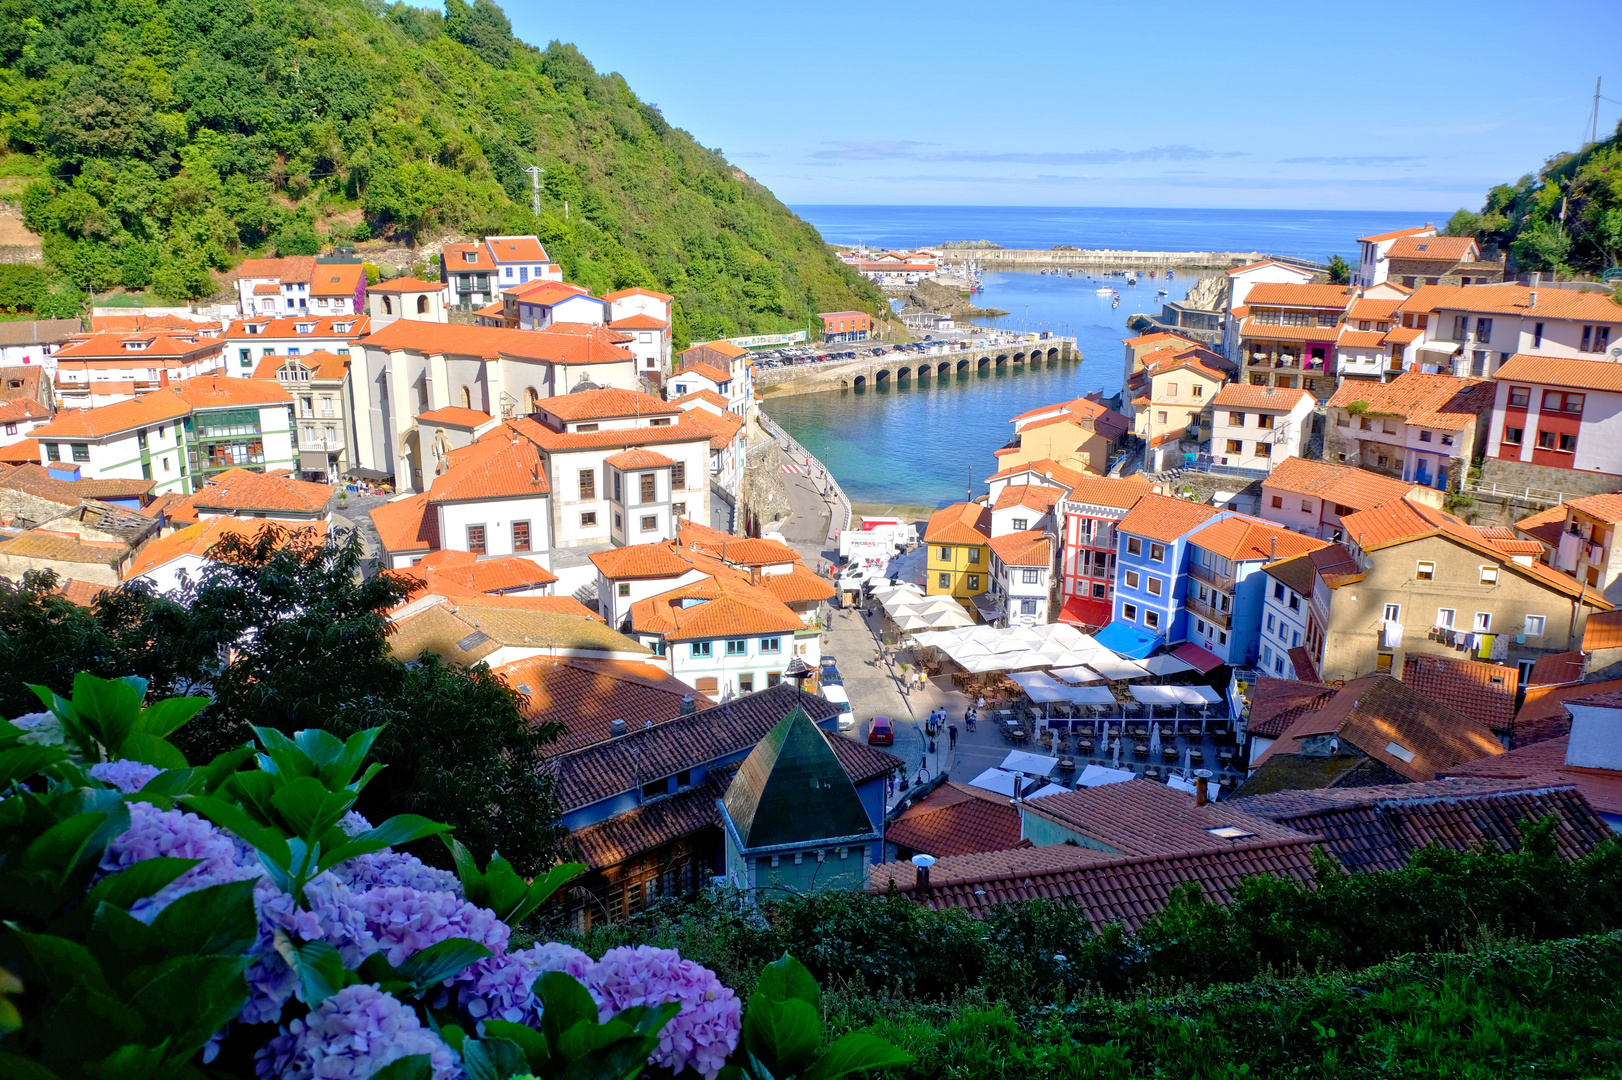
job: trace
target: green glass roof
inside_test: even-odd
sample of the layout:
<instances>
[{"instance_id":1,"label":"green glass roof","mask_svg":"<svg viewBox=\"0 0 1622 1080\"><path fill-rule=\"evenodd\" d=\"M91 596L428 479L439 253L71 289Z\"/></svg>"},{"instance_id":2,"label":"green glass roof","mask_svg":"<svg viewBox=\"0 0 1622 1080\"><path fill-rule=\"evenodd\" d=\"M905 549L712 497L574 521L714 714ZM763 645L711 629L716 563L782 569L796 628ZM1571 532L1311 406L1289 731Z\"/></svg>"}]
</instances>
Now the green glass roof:
<instances>
[{"instance_id":1,"label":"green glass roof","mask_svg":"<svg viewBox=\"0 0 1622 1080\"><path fill-rule=\"evenodd\" d=\"M873 826L854 786L823 734L800 707L796 707L758 743L739 769L724 798L725 809L746 848L769 847L872 833Z\"/></svg>"}]
</instances>

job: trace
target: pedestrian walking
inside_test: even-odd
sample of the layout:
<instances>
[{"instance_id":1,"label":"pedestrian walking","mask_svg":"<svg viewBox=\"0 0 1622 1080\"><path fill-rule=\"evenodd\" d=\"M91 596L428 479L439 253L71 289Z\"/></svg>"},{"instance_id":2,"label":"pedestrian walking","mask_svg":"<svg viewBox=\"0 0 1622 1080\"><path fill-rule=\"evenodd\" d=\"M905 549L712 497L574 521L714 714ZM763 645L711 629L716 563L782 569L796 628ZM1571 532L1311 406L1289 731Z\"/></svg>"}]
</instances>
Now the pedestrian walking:
<instances>
[{"instance_id":1,"label":"pedestrian walking","mask_svg":"<svg viewBox=\"0 0 1622 1080\"><path fill-rule=\"evenodd\" d=\"M955 750L958 734L958 729L955 723L948 726L949 736L949 747Z\"/></svg>"}]
</instances>

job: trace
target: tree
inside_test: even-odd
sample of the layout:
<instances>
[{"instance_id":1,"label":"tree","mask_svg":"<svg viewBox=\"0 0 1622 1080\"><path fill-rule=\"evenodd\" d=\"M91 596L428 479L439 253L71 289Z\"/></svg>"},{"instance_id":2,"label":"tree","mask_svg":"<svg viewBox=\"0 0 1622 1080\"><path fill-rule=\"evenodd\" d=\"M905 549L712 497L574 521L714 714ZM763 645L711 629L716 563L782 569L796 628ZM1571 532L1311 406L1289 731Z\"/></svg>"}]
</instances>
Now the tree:
<instances>
[{"instance_id":1,"label":"tree","mask_svg":"<svg viewBox=\"0 0 1622 1080\"><path fill-rule=\"evenodd\" d=\"M1347 262L1338 254L1329 256L1328 266L1330 284L1343 285L1350 283L1351 269Z\"/></svg>"}]
</instances>

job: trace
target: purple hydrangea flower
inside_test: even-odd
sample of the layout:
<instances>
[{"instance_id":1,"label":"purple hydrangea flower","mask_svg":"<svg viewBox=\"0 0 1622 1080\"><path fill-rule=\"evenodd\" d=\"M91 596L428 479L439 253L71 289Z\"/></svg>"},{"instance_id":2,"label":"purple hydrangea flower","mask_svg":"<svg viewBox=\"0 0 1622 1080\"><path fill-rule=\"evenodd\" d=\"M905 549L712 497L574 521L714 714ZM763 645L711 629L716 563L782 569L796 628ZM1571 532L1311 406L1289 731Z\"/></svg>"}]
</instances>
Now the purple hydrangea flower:
<instances>
[{"instance_id":1,"label":"purple hydrangea flower","mask_svg":"<svg viewBox=\"0 0 1622 1080\"><path fill-rule=\"evenodd\" d=\"M49 746L57 746L66 744L66 736L60 720L52 712L34 712L12 719L9 723L25 732L20 741L26 744Z\"/></svg>"},{"instance_id":2,"label":"purple hydrangea flower","mask_svg":"<svg viewBox=\"0 0 1622 1080\"><path fill-rule=\"evenodd\" d=\"M115 761L98 763L90 767L89 774L94 778L112 786L126 794L136 793L164 770L145 763L124 759Z\"/></svg>"},{"instance_id":3,"label":"purple hydrangea flower","mask_svg":"<svg viewBox=\"0 0 1622 1080\"><path fill-rule=\"evenodd\" d=\"M302 994L297 977L276 948L277 931L300 941L324 940L338 949L346 967L352 970L378 948L352 892L328 872L311 881L306 888L309 911L298 908L290 895L277 889L267 878L260 881L254 893L259 923L259 938L250 951L254 958L246 973L251 995L238 1017L246 1023L260 1023L278 1020L288 999Z\"/></svg>"},{"instance_id":4,"label":"purple hydrangea flower","mask_svg":"<svg viewBox=\"0 0 1622 1080\"><path fill-rule=\"evenodd\" d=\"M490 911L476 906L451 893L423 891L403 886L382 886L368 890L357 897L357 904L365 916L368 928L391 964L398 966L409 955L449 938L467 938L483 944L498 956L505 952L511 930Z\"/></svg>"},{"instance_id":5,"label":"purple hydrangea flower","mask_svg":"<svg viewBox=\"0 0 1622 1080\"><path fill-rule=\"evenodd\" d=\"M741 1025L741 1006L732 990L721 984L713 972L690 960L683 960L675 950L638 946L610 949L590 971L586 983L599 1001L600 1019L605 1022L616 1012L629 1007L677 1002L681 1012L661 1031L659 1047L649 1062L679 1073L688 1066L712 1080L738 1042Z\"/></svg>"},{"instance_id":6,"label":"purple hydrangea flower","mask_svg":"<svg viewBox=\"0 0 1622 1080\"><path fill-rule=\"evenodd\" d=\"M533 991L536 980L545 972L562 971L583 982L593 963L589 956L577 949L558 943L545 943L479 961L465 969L446 983L454 992L458 1006L481 1030L484 1019L499 1019L533 1026L539 1022L540 1004Z\"/></svg>"},{"instance_id":7,"label":"purple hydrangea flower","mask_svg":"<svg viewBox=\"0 0 1622 1080\"><path fill-rule=\"evenodd\" d=\"M333 873L358 894L376 887L397 886L428 892L447 892L460 897L463 891L457 874L430 866L411 855L385 849L378 852L356 857L333 868Z\"/></svg>"},{"instance_id":8,"label":"purple hydrangea flower","mask_svg":"<svg viewBox=\"0 0 1622 1080\"><path fill-rule=\"evenodd\" d=\"M438 1035L422 1026L412 1009L372 985L354 985L332 995L302 1019L296 1019L264 1045L255 1056L256 1075L267 1080L366 1080L382 1067L402 1057L429 1054L434 1080L456 1080L462 1075L456 1055Z\"/></svg>"},{"instance_id":9,"label":"purple hydrangea flower","mask_svg":"<svg viewBox=\"0 0 1622 1080\"><path fill-rule=\"evenodd\" d=\"M197 815L178 810L161 810L149 803L132 802L128 804L131 827L116 837L103 854L99 869L103 875L120 871L137 862L156 857L173 857L203 860L158 893L132 906L130 914L147 922L180 895L212 885L254 878L260 873L257 867L245 867L238 862L236 846L228 835Z\"/></svg>"},{"instance_id":10,"label":"purple hydrangea flower","mask_svg":"<svg viewBox=\"0 0 1622 1080\"><path fill-rule=\"evenodd\" d=\"M372 824L364 816L353 810L349 810L339 821L339 827L347 836L354 837L373 828Z\"/></svg>"}]
</instances>

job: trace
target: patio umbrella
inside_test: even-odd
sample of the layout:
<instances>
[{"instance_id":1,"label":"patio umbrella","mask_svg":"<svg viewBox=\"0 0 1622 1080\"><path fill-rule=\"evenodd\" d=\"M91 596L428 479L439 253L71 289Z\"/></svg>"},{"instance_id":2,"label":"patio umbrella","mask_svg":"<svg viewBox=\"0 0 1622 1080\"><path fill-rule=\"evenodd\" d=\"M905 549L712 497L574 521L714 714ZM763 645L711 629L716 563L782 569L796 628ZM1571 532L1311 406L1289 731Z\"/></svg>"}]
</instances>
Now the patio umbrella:
<instances>
[{"instance_id":1,"label":"patio umbrella","mask_svg":"<svg viewBox=\"0 0 1622 1080\"><path fill-rule=\"evenodd\" d=\"M924 618L930 626L938 628L943 627L962 627L972 625L972 619L960 608L955 605L949 609L930 610L926 609L920 613L920 617Z\"/></svg>"},{"instance_id":2,"label":"patio umbrella","mask_svg":"<svg viewBox=\"0 0 1622 1080\"><path fill-rule=\"evenodd\" d=\"M896 620L898 627L905 632L910 632L916 630L927 630L930 625L925 619L915 615L906 615Z\"/></svg>"},{"instance_id":3,"label":"patio umbrella","mask_svg":"<svg viewBox=\"0 0 1622 1080\"><path fill-rule=\"evenodd\" d=\"M1161 749L1161 744L1160 725L1151 721L1150 732L1149 747L1151 758L1157 757Z\"/></svg>"}]
</instances>

